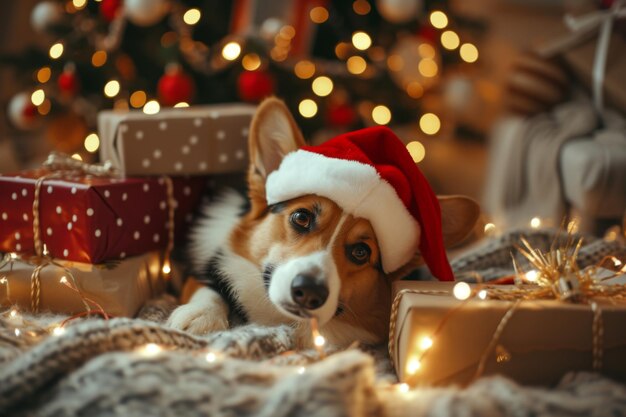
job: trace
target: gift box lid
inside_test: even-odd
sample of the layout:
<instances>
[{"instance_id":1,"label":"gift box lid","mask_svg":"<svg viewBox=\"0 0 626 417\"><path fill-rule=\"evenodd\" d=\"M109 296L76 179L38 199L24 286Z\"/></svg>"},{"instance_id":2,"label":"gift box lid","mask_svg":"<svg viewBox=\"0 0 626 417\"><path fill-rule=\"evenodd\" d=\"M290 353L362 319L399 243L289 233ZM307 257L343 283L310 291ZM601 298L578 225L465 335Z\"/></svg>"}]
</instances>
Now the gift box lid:
<instances>
[{"instance_id":1,"label":"gift box lid","mask_svg":"<svg viewBox=\"0 0 626 417\"><path fill-rule=\"evenodd\" d=\"M247 166L248 136L250 123L257 106L247 104L233 103L227 104L194 106L186 108L166 108L154 115L147 115L138 110L120 112L113 110L99 112L98 127L101 140L100 154L101 160L108 160L125 175L158 175L162 174L175 175L196 175L219 174L244 171Z\"/></svg>"}]
</instances>

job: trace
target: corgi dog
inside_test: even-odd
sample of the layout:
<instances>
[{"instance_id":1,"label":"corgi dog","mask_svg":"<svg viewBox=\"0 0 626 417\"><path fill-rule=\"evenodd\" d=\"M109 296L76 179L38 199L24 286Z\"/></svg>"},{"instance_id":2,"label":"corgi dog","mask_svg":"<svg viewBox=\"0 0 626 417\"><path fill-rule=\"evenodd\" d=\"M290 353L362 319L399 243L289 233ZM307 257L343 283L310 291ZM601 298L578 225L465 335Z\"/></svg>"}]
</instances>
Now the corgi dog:
<instances>
[{"instance_id":1,"label":"corgi dog","mask_svg":"<svg viewBox=\"0 0 626 417\"><path fill-rule=\"evenodd\" d=\"M261 103L251 123L249 142L248 200L229 190L204 208L204 215L193 227L188 254L193 277L187 280L182 291L181 302L168 319L169 327L200 334L227 329L234 319L266 325L290 324L296 327L300 346L310 345L310 318L317 318L320 333L333 345L344 346L356 341L368 344L382 343L387 339L391 301L391 284L424 263L422 254L412 248L410 253L398 245L404 239L405 231L394 225L402 219L392 209L377 223L346 210L342 195L351 193L351 179L346 179L347 189L333 198L321 193L305 191L293 198L271 197L271 193L280 195L286 188L274 180L271 190L269 178L281 168L283 161L306 144L291 114L282 101L270 97ZM437 197L441 213L441 233L446 247L457 244L471 232L479 216L479 207L472 199L459 196ZM301 175L296 161L291 161L297 170L281 177L297 190L310 182L334 184L338 178L324 178L324 172L309 172L303 165ZM387 210L386 201L377 200L374 210ZM403 251L410 255L403 258L396 256Z\"/></svg>"}]
</instances>

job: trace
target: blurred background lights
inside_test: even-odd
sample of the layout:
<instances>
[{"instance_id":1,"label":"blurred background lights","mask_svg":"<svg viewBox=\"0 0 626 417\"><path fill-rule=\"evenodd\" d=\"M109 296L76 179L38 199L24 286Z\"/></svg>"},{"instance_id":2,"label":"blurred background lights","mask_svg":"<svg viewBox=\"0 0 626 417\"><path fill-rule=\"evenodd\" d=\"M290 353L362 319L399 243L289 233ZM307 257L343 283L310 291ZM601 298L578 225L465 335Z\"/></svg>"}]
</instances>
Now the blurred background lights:
<instances>
[{"instance_id":1,"label":"blurred background lights","mask_svg":"<svg viewBox=\"0 0 626 417\"><path fill-rule=\"evenodd\" d=\"M294 71L297 77L301 79L307 79L311 77L315 74L315 64L310 61L306 60L302 60L297 63L294 68Z\"/></svg>"},{"instance_id":2,"label":"blurred background lights","mask_svg":"<svg viewBox=\"0 0 626 417\"><path fill-rule=\"evenodd\" d=\"M146 103L147 97L146 93L142 90L138 90L138 91L133 92L130 97L130 105L135 108L140 108Z\"/></svg>"},{"instance_id":3,"label":"blurred background lights","mask_svg":"<svg viewBox=\"0 0 626 417\"><path fill-rule=\"evenodd\" d=\"M471 63L477 61L479 55L476 46L470 43L466 43L461 46L460 51L460 55L462 59L466 62Z\"/></svg>"},{"instance_id":4,"label":"blurred background lights","mask_svg":"<svg viewBox=\"0 0 626 417\"><path fill-rule=\"evenodd\" d=\"M44 102L45 98L45 94L42 88L34 91L31 95L31 101L33 105L38 106L42 104Z\"/></svg>"},{"instance_id":5,"label":"blurred background lights","mask_svg":"<svg viewBox=\"0 0 626 417\"><path fill-rule=\"evenodd\" d=\"M372 118L374 122L380 125L384 125L388 124L391 120L391 112L389 108L383 105L377 105L372 111Z\"/></svg>"},{"instance_id":6,"label":"blurred background lights","mask_svg":"<svg viewBox=\"0 0 626 417\"><path fill-rule=\"evenodd\" d=\"M418 67L419 72L425 77L432 77L436 76L438 72L438 68L437 64L434 60L430 59L424 59L419 62Z\"/></svg>"},{"instance_id":7,"label":"blurred background lights","mask_svg":"<svg viewBox=\"0 0 626 417\"><path fill-rule=\"evenodd\" d=\"M352 56L346 61L348 71L353 74L357 75L362 73L366 70L367 66L366 62L362 57L358 56Z\"/></svg>"},{"instance_id":8,"label":"blurred background lights","mask_svg":"<svg viewBox=\"0 0 626 417\"><path fill-rule=\"evenodd\" d=\"M327 20L328 20L329 16L328 10L325 7L319 6L312 8L309 14L310 17L313 22L318 24L323 23Z\"/></svg>"},{"instance_id":9,"label":"blurred background lights","mask_svg":"<svg viewBox=\"0 0 626 417\"><path fill-rule=\"evenodd\" d=\"M261 60L258 54L254 53L250 53L245 55L242 60L242 64L243 68L249 71L253 71L259 68L261 64Z\"/></svg>"},{"instance_id":10,"label":"blurred background lights","mask_svg":"<svg viewBox=\"0 0 626 417\"><path fill-rule=\"evenodd\" d=\"M106 63L107 59L107 53L104 51L100 50L95 52L94 52L91 58L91 62L94 67L100 67L102 66Z\"/></svg>"},{"instance_id":11,"label":"blurred background lights","mask_svg":"<svg viewBox=\"0 0 626 417\"><path fill-rule=\"evenodd\" d=\"M84 142L84 146L87 151L91 153L92 153L96 152L99 148L100 144L100 141L98 135L94 133L91 133L85 138Z\"/></svg>"},{"instance_id":12,"label":"blurred background lights","mask_svg":"<svg viewBox=\"0 0 626 417\"><path fill-rule=\"evenodd\" d=\"M366 50L371 46L372 42L371 38L370 37L367 33L360 31L356 32L352 35L352 43L356 49L362 50Z\"/></svg>"},{"instance_id":13,"label":"blurred background lights","mask_svg":"<svg viewBox=\"0 0 626 417\"><path fill-rule=\"evenodd\" d=\"M355 0L353 4L353 10L356 14L360 15L364 15L368 14L371 10L371 6L367 0Z\"/></svg>"},{"instance_id":14,"label":"blurred background lights","mask_svg":"<svg viewBox=\"0 0 626 417\"><path fill-rule=\"evenodd\" d=\"M51 71L49 67L43 67L37 71L37 81L41 83L45 83L50 80L51 75Z\"/></svg>"},{"instance_id":15,"label":"blurred background lights","mask_svg":"<svg viewBox=\"0 0 626 417\"><path fill-rule=\"evenodd\" d=\"M441 42L443 47L449 50L453 50L457 48L458 47L460 43L460 38L454 31L448 30L444 32L443 32L441 36Z\"/></svg>"},{"instance_id":16,"label":"blurred background lights","mask_svg":"<svg viewBox=\"0 0 626 417\"><path fill-rule=\"evenodd\" d=\"M333 88L333 83L331 79L325 76L322 76L315 78L312 84L312 89L315 94L319 96L327 96L332 92Z\"/></svg>"},{"instance_id":17,"label":"blurred background lights","mask_svg":"<svg viewBox=\"0 0 626 417\"><path fill-rule=\"evenodd\" d=\"M421 162L424 159L425 155L425 148L422 143L421 143L417 141L413 141L406 145L406 147L410 154L414 162L417 163Z\"/></svg>"},{"instance_id":18,"label":"blurred background lights","mask_svg":"<svg viewBox=\"0 0 626 417\"><path fill-rule=\"evenodd\" d=\"M316 115L317 111L318 110L317 105L313 100L309 99L304 99L299 103L299 107L298 108L301 115L306 118L310 118Z\"/></svg>"},{"instance_id":19,"label":"blurred background lights","mask_svg":"<svg viewBox=\"0 0 626 417\"><path fill-rule=\"evenodd\" d=\"M104 89L104 94L108 97L115 97L120 91L120 85L118 81L116 80L110 80L105 84Z\"/></svg>"},{"instance_id":20,"label":"blurred background lights","mask_svg":"<svg viewBox=\"0 0 626 417\"><path fill-rule=\"evenodd\" d=\"M229 42L223 47L222 52L222 56L227 60L232 61L238 58L241 52L241 46L236 42Z\"/></svg>"},{"instance_id":21,"label":"blurred background lights","mask_svg":"<svg viewBox=\"0 0 626 417\"><path fill-rule=\"evenodd\" d=\"M50 47L49 52L49 56L53 59L58 59L63 54L64 48L63 44L61 43L55 43Z\"/></svg>"},{"instance_id":22,"label":"blurred background lights","mask_svg":"<svg viewBox=\"0 0 626 417\"><path fill-rule=\"evenodd\" d=\"M448 19L446 15L446 14L441 11L433 11L430 16L430 21L432 25L436 28L440 29L445 28L448 24Z\"/></svg>"},{"instance_id":23,"label":"blurred background lights","mask_svg":"<svg viewBox=\"0 0 626 417\"><path fill-rule=\"evenodd\" d=\"M198 23L201 17L201 12L197 8L193 8L188 10L187 10L183 16L183 19L186 24L190 25L194 25Z\"/></svg>"},{"instance_id":24,"label":"blurred background lights","mask_svg":"<svg viewBox=\"0 0 626 417\"><path fill-rule=\"evenodd\" d=\"M420 127L423 132L429 135L433 135L440 131L441 124L440 119L435 114L431 113L427 113L422 115L419 122Z\"/></svg>"},{"instance_id":25,"label":"blurred background lights","mask_svg":"<svg viewBox=\"0 0 626 417\"><path fill-rule=\"evenodd\" d=\"M160 107L159 103L155 100L150 100L144 105L143 110L144 113L149 115L156 114L160 111Z\"/></svg>"},{"instance_id":26,"label":"blurred background lights","mask_svg":"<svg viewBox=\"0 0 626 417\"><path fill-rule=\"evenodd\" d=\"M407 94L411 97L416 99L422 97L424 90L422 86L419 82L415 81L411 81L406 87Z\"/></svg>"},{"instance_id":27,"label":"blurred background lights","mask_svg":"<svg viewBox=\"0 0 626 417\"><path fill-rule=\"evenodd\" d=\"M427 43L423 43L419 45L418 50L419 55L423 58L427 58L431 59L435 58L436 54L436 52L433 46Z\"/></svg>"}]
</instances>

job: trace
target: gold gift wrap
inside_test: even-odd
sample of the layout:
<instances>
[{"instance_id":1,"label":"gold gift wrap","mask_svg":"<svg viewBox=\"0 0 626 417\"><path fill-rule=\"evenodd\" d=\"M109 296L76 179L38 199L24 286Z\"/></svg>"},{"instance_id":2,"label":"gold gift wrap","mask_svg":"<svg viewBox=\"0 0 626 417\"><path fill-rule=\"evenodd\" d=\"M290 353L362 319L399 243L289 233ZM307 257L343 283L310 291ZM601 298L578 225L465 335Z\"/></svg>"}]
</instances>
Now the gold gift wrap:
<instances>
[{"instance_id":1,"label":"gold gift wrap","mask_svg":"<svg viewBox=\"0 0 626 417\"><path fill-rule=\"evenodd\" d=\"M257 106L247 104L198 105L182 109L176 108L164 109L155 115L146 115L141 110L123 112L117 111L103 111L98 114L98 127L101 140L100 153L101 160L107 160L124 175L202 175L244 172L247 168L248 134L250 123Z\"/></svg>"},{"instance_id":2,"label":"gold gift wrap","mask_svg":"<svg viewBox=\"0 0 626 417\"><path fill-rule=\"evenodd\" d=\"M593 321L594 312L588 304L575 304L557 300L519 301L493 347L489 348L504 315L511 310L512 301L472 299L465 301L458 300L452 295L453 283L399 281L393 285L394 298L401 292L394 322L390 351L400 380L414 386L432 385L467 384L475 379L481 358L485 355L484 368L480 375L503 374L521 383L537 385L550 385L557 382L568 371L593 371L593 349L594 340ZM597 341L601 360L597 371L614 378L626 381L626 305L597 300L601 315L602 330Z\"/></svg>"},{"instance_id":3,"label":"gold gift wrap","mask_svg":"<svg viewBox=\"0 0 626 417\"><path fill-rule=\"evenodd\" d=\"M108 315L133 317L145 302L163 292L165 288L165 282L162 272L162 255L158 252L151 252L143 255L96 265L58 260L53 261L59 265L50 264L42 268L40 274L39 310L62 314L77 314L87 310L82 297L74 290L61 282L63 276L69 285L75 285L85 299L94 300ZM15 306L24 311L31 311L32 298L37 296L31 285L36 263L17 259L0 270L0 275L3 279L0 285L0 302L2 306ZM97 310L96 305L88 302L90 309ZM70 278L65 268L69 269L75 280Z\"/></svg>"}]
</instances>

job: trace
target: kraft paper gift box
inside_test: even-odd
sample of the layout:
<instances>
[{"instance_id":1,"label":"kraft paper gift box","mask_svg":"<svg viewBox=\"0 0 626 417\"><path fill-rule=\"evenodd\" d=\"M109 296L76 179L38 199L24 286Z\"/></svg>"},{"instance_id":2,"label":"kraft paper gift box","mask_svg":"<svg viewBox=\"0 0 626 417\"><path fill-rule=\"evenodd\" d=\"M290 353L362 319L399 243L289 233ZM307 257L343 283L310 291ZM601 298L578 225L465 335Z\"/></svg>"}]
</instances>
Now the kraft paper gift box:
<instances>
[{"instance_id":1,"label":"kraft paper gift box","mask_svg":"<svg viewBox=\"0 0 626 417\"><path fill-rule=\"evenodd\" d=\"M155 115L147 115L138 110L129 112L103 111L98 115L98 124L101 141L100 158L104 161L108 160L125 175L200 175L244 172L247 168L248 136L250 123L256 107L252 105L242 104L222 104L214 105L164 109Z\"/></svg>"},{"instance_id":2,"label":"kraft paper gift box","mask_svg":"<svg viewBox=\"0 0 626 417\"><path fill-rule=\"evenodd\" d=\"M438 386L454 384L468 385L474 378L482 356L486 355L484 370L480 375L503 374L521 383L543 385L556 384L568 371L592 371L593 313L589 305L575 304L557 300L522 301L514 311L493 349L485 353L502 318L511 306L508 301L472 299L466 302L457 300L452 294L454 283L398 281L393 286L394 298L403 290L400 296L390 350L400 380L414 386ZM602 363L599 372L626 381L626 333L623 328L626 321L626 305L605 302L600 304L604 330L601 342Z\"/></svg>"},{"instance_id":3,"label":"kraft paper gift box","mask_svg":"<svg viewBox=\"0 0 626 417\"><path fill-rule=\"evenodd\" d=\"M166 284L161 272L163 264L162 255L158 252L151 252L144 255L98 265L56 260L62 267L55 265L44 266L40 274L39 310L62 314L75 314L83 312L87 309L78 293L60 282L63 276L71 283L70 277L64 267L70 270L75 279L76 286L85 297L98 303L106 313L112 316L134 316L146 301L162 293ZM4 278L0 288L0 304L7 307L16 306L21 310L32 311L31 306L33 294L31 288L32 275L37 263L18 259L0 269L0 277ZM93 311L98 308L93 304L88 304ZM171 275L168 279L173 279Z\"/></svg>"},{"instance_id":4,"label":"kraft paper gift box","mask_svg":"<svg viewBox=\"0 0 626 417\"><path fill-rule=\"evenodd\" d=\"M114 259L120 259L167 247L169 214L166 180L162 178L113 178L84 175L44 180L42 185L39 200L40 225L39 229L42 242L46 244L50 257L95 264ZM0 251L34 254L33 205L36 179L49 172L42 170L0 175L0 195L5 196L0 212ZM200 177L173 177L174 232L176 239L182 238L206 186L206 178Z\"/></svg>"}]
</instances>

